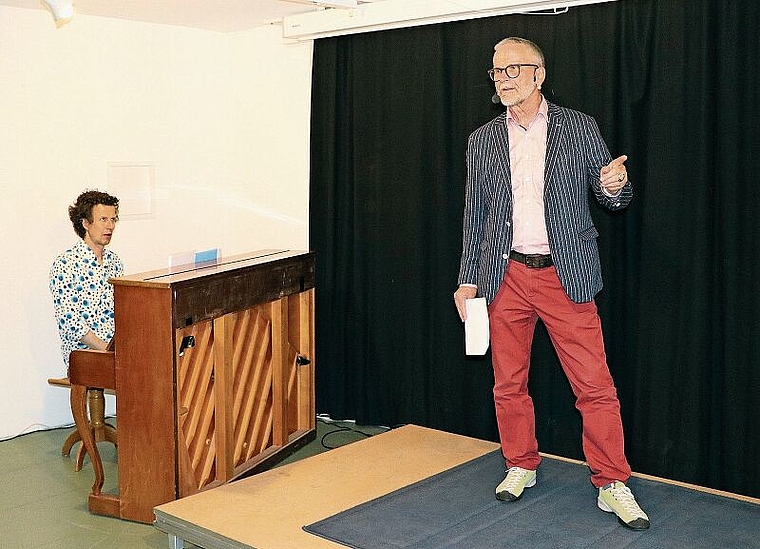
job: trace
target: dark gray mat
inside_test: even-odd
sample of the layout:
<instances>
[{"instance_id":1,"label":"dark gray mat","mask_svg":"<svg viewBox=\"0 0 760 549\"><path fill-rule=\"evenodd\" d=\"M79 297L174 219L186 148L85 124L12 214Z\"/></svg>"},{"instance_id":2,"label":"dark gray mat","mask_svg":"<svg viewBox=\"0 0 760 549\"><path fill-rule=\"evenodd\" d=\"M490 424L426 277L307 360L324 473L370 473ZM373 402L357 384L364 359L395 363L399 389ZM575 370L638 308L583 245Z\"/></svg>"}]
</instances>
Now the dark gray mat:
<instances>
[{"instance_id":1,"label":"dark gray mat","mask_svg":"<svg viewBox=\"0 0 760 549\"><path fill-rule=\"evenodd\" d=\"M503 478L503 460L498 450L462 465L305 527L308 532L356 549L584 549L589 548L624 549L760 549L760 506L750 503L654 481L632 478L629 484L642 507L650 515L651 529L644 531L632 531L620 525L614 515L603 512L596 507L596 489L590 484L588 468L581 465L545 458L539 470L537 486L526 490L523 499L510 503L499 502L494 497L494 488Z\"/></svg>"}]
</instances>

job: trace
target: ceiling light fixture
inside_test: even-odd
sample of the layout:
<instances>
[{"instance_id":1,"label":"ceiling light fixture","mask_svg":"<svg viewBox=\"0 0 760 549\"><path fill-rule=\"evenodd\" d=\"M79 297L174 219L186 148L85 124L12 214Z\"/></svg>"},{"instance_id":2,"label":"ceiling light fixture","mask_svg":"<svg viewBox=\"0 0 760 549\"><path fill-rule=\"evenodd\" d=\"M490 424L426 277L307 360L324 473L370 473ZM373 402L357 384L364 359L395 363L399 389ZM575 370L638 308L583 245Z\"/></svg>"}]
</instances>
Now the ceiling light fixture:
<instances>
[{"instance_id":1,"label":"ceiling light fixture","mask_svg":"<svg viewBox=\"0 0 760 549\"><path fill-rule=\"evenodd\" d=\"M73 0L42 0L46 7L50 10L57 25L59 27L69 22L74 14L74 9Z\"/></svg>"}]
</instances>

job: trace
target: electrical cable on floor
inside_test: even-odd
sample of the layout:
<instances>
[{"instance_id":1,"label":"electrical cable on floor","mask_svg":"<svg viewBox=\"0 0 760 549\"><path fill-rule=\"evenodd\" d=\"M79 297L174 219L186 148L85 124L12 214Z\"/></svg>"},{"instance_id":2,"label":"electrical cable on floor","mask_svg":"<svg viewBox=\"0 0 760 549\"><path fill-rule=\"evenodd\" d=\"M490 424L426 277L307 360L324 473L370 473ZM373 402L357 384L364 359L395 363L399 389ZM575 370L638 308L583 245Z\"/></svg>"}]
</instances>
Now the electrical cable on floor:
<instances>
[{"instance_id":1,"label":"electrical cable on floor","mask_svg":"<svg viewBox=\"0 0 760 549\"><path fill-rule=\"evenodd\" d=\"M0 438L0 442L12 440L24 436L40 432L62 429L71 429L76 427L76 423L71 423L52 426L41 423L35 423L31 424L15 435L10 435ZM106 421L117 418L113 413L105 416Z\"/></svg>"},{"instance_id":2,"label":"electrical cable on floor","mask_svg":"<svg viewBox=\"0 0 760 549\"><path fill-rule=\"evenodd\" d=\"M335 428L325 433L321 438L320 443L324 449L330 450L337 448L345 444L346 443L333 446L332 445L328 445L326 441L329 436L340 433L350 432L368 438L378 433L368 433L357 428L344 425L336 425L348 423L355 425L355 420L333 420L328 416L320 413L317 417L317 421ZM381 432L383 432L391 429L390 428L383 426L373 426L382 430Z\"/></svg>"},{"instance_id":3,"label":"electrical cable on floor","mask_svg":"<svg viewBox=\"0 0 760 549\"><path fill-rule=\"evenodd\" d=\"M6 437L0 438L0 442L3 442L15 439L24 436L43 431L47 431L66 428L70 428L75 427L75 424L73 423L65 425L53 426L49 426L45 424L39 423L33 423L25 428L20 432L14 435L10 435Z\"/></svg>"}]
</instances>

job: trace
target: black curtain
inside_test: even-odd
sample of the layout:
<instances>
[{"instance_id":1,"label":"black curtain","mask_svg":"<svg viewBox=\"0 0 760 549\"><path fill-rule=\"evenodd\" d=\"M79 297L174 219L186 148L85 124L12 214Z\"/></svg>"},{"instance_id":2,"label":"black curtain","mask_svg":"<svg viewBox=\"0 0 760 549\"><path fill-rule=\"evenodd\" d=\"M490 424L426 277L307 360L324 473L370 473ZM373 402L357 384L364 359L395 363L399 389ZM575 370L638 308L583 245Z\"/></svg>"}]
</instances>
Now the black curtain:
<instances>
[{"instance_id":1,"label":"black curtain","mask_svg":"<svg viewBox=\"0 0 760 549\"><path fill-rule=\"evenodd\" d=\"M597 299L605 331L608 359L620 396L629 460L636 471L760 497L760 321L760 243L756 155L760 151L757 70L760 57L760 6L753 1L685 0L620 0L576 8L563 15L515 15L317 40L314 53L310 217L310 247L317 252L317 411L372 424L412 423L496 441L490 357L464 357L463 330L453 304L461 247L465 144L469 133L503 109L491 102L493 87L487 76L494 44L506 36L525 36L542 46L548 60L544 92L549 100L595 116L613 156L625 154L636 197L628 210L614 215L594 206L606 286ZM581 459L580 420L569 388L542 325L534 342L530 387L536 405L537 433L542 451Z\"/></svg>"}]
</instances>

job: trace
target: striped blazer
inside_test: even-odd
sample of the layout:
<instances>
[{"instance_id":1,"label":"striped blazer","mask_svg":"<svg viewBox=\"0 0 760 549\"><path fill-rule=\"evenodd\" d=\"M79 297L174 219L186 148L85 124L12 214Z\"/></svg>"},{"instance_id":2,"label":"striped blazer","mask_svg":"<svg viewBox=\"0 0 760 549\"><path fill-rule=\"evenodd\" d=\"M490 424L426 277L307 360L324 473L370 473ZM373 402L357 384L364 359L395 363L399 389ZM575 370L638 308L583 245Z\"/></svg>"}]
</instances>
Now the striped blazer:
<instances>
[{"instance_id":1,"label":"striped blazer","mask_svg":"<svg viewBox=\"0 0 760 549\"><path fill-rule=\"evenodd\" d=\"M544 207L550 250L560 281L571 300L578 303L591 301L603 286L597 241L598 233L590 216L589 186L599 203L612 210L624 209L632 199L632 187L629 180L618 197L611 198L602 191L599 175L600 169L612 160L594 119L580 112L548 103L547 145L545 167ZM478 293L489 303L494 299L508 267L513 234L512 225L513 203L506 111L473 132L467 141L467 174L463 223L463 248L458 283L478 285Z\"/></svg>"}]
</instances>

